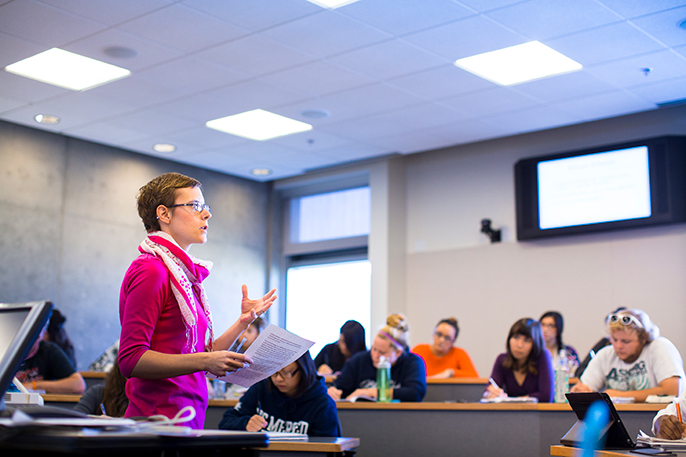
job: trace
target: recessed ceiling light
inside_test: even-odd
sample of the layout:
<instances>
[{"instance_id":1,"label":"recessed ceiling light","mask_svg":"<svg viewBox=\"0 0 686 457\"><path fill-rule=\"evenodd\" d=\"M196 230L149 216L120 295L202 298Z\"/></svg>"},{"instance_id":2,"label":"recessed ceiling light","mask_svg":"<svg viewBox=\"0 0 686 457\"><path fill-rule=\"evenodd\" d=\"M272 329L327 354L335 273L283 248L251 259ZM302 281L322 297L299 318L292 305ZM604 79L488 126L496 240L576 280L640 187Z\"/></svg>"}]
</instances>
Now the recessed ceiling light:
<instances>
[{"instance_id":1,"label":"recessed ceiling light","mask_svg":"<svg viewBox=\"0 0 686 457\"><path fill-rule=\"evenodd\" d=\"M481 54L457 60L454 64L459 67L483 78L504 86L512 85L556 75L572 72L582 69L582 65L537 41L527 43Z\"/></svg>"},{"instance_id":2,"label":"recessed ceiling light","mask_svg":"<svg viewBox=\"0 0 686 457\"><path fill-rule=\"evenodd\" d=\"M250 111L209 121L206 124L207 127L227 133L238 136L259 141L262 141L295 133L307 131L312 129L311 125L282 116L260 109Z\"/></svg>"},{"instance_id":3,"label":"recessed ceiling light","mask_svg":"<svg viewBox=\"0 0 686 457\"><path fill-rule=\"evenodd\" d=\"M56 124L60 122L60 118L58 116L50 115L39 114L35 116L34 115L34 119L39 123L46 124Z\"/></svg>"},{"instance_id":4,"label":"recessed ceiling light","mask_svg":"<svg viewBox=\"0 0 686 457\"><path fill-rule=\"evenodd\" d=\"M131 75L129 70L56 48L53 48L5 67L8 72L57 86L77 91L89 89Z\"/></svg>"},{"instance_id":5,"label":"recessed ceiling light","mask_svg":"<svg viewBox=\"0 0 686 457\"><path fill-rule=\"evenodd\" d=\"M321 119L330 117L331 113L329 111L321 109L307 109L300 111L300 115L305 118L314 119Z\"/></svg>"},{"instance_id":6,"label":"recessed ceiling light","mask_svg":"<svg viewBox=\"0 0 686 457\"><path fill-rule=\"evenodd\" d=\"M359 0L307 0L312 3L327 9L335 9L349 4L354 3Z\"/></svg>"},{"instance_id":7,"label":"recessed ceiling light","mask_svg":"<svg viewBox=\"0 0 686 457\"><path fill-rule=\"evenodd\" d=\"M251 170L251 174L258 176L263 176L270 175L273 171L267 168L255 168Z\"/></svg>"},{"instance_id":8,"label":"recessed ceiling light","mask_svg":"<svg viewBox=\"0 0 686 457\"><path fill-rule=\"evenodd\" d=\"M679 23L679 27L680 27L684 29L686 29L686 20L684 20Z\"/></svg>"},{"instance_id":9,"label":"recessed ceiling light","mask_svg":"<svg viewBox=\"0 0 686 457\"><path fill-rule=\"evenodd\" d=\"M107 55L114 58L129 59L137 56L137 52L133 49L121 46L111 46L104 49L103 52Z\"/></svg>"},{"instance_id":10,"label":"recessed ceiling light","mask_svg":"<svg viewBox=\"0 0 686 457\"><path fill-rule=\"evenodd\" d=\"M171 144L159 143L158 143L153 146L153 149L157 152L164 153L168 153L173 152L176 150L176 146Z\"/></svg>"}]
</instances>

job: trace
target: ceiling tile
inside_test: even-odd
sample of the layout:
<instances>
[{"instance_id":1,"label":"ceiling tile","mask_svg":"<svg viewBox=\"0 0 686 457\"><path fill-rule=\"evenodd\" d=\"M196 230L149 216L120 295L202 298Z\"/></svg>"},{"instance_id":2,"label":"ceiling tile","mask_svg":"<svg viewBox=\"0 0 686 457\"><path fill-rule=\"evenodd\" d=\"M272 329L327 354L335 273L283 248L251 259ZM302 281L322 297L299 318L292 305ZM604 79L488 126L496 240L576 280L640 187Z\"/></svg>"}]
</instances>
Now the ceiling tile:
<instances>
[{"instance_id":1,"label":"ceiling tile","mask_svg":"<svg viewBox=\"0 0 686 457\"><path fill-rule=\"evenodd\" d=\"M13 36L9 34L0 32L0 61L0 68L3 68L8 65L32 56L41 52L46 51L48 47L41 45Z\"/></svg>"},{"instance_id":2,"label":"ceiling tile","mask_svg":"<svg viewBox=\"0 0 686 457\"><path fill-rule=\"evenodd\" d=\"M544 102L552 102L595 94L609 91L616 88L607 82L603 81L592 75L586 70L583 70L538 80L517 85L510 88L519 93L527 94L531 97Z\"/></svg>"},{"instance_id":3,"label":"ceiling tile","mask_svg":"<svg viewBox=\"0 0 686 457\"><path fill-rule=\"evenodd\" d=\"M206 14L180 4L174 4L129 21L118 26L119 29L186 52L192 52L209 47L247 35L249 31L240 27L212 17Z\"/></svg>"},{"instance_id":4,"label":"ceiling tile","mask_svg":"<svg viewBox=\"0 0 686 457\"><path fill-rule=\"evenodd\" d=\"M566 0L562 2L546 0L533 0L517 4L488 13L489 17L514 30L531 40L543 40L619 21L622 17L608 10L593 0Z\"/></svg>"},{"instance_id":5,"label":"ceiling tile","mask_svg":"<svg viewBox=\"0 0 686 457\"><path fill-rule=\"evenodd\" d=\"M113 25L123 22L166 6L173 2L173 0L117 0L114 9L110 2L106 2L89 0L40 0L41 2L70 12L80 16L95 20L104 24Z\"/></svg>"},{"instance_id":6,"label":"ceiling tile","mask_svg":"<svg viewBox=\"0 0 686 457\"><path fill-rule=\"evenodd\" d=\"M383 80L440 66L446 63L445 59L438 58L410 44L397 39L394 39L329 58L330 62L379 80Z\"/></svg>"},{"instance_id":7,"label":"ceiling tile","mask_svg":"<svg viewBox=\"0 0 686 457\"><path fill-rule=\"evenodd\" d=\"M644 98L649 101L656 104L662 104L677 101L683 101L686 97L686 76L663 81L652 84L645 84L635 87L629 88L632 93Z\"/></svg>"},{"instance_id":8,"label":"ceiling tile","mask_svg":"<svg viewBox=\"0 0 686 457\"><path fill-rule=\"evenodd\" d=\"M251 75L262 75L297 66L315 59L304 53L283 45L268 37L257 35L251 35L199 52L199 56L226 67Z\"/></svg>"},{"instance_id":9,"label":"ceiling tile","mask_svg":"<svg viewBox=\"0 0 686 457\"><path fill-rule=\"evenodd\" d=\"M633 23L650 35L669 46L677 46L686 44L686 29L679 26L682 22L686 20L686 5L680 8L676 8L662 12L638 18L632 20Z\"/></svg>"},{"instance_id":10,"label":"ceiling tile","mask_svg":"<svg viewBox=\"0 0 686 457\"><path fill-rule=\"evenodd\" d=\"M131 110L144 107L158 105L173 99L179 98L179 94L153 81L148 81L139 74L133 73L131 76L88 90L93 93L109 99L130 104Z\"/></svg>"},{"instance_id":11,"label":"ceiling tile","mask_svg":"<svg viewBox=\"0 0 686 457\"><path fill-rule=\"evenodd\" d=\"M150 67L165 61L174 59L182 55L180 51L116 29L110 29L62 47L63 49L134 71ZM115 46L129 48L137 52L137 56L130 58L118 58L109 56L104 52L107 48Z\"/></svg>"},{"instance_id":12,"label":"ceiling tile","mask_svg":"<svg viewBox=\"0 0 686 457\"><path fill-rule=\"evenodd\" d=\"M261 81L251 80L214 90L202 95L215 99L224 105L225 109L223 116L231 115L258 108L268 110L275 107L292 103L302 99L302 95L289 92Z\"/></svg>"},{"instance_id":13,"label":"ceiling tile","mask_svg":"<svg viewBox=\"0 0 686 457\"><path fill-rule=\"evenodd\" d=\"M24 0L13 2L0 6L0 31L8 33L23 39L51 47L61 47L67 43L102 30L105 26L90 20L83 19L45 4L29 0ZM31 18L31 21L17 21L16 17Z\"/></svg>"},{"instance_id":14,"label":"ceiling tile","mask_svg":"<svg viewBox=\"0 0 686 457\"><path fill-rule=\"evenodd\" d=\"M430 133L426 131L415 131L408 132L398 135L370 141L370 143L385 150L396 152L402 154L408 154L432 150L450 146L455 144L454 139L448 139L443 136Z\"/></svg>"},{"instance_id":15,"label":"ceiling tile","mask_svg":"<svg viewBox=\"0 0 686 457\"><path fill-rule=\"evenodd\" d=\"M386 40L392 37L391 35L360 23L330 10L323 10L321 13L296 20L264 31L265 35L314 56L325 57L352 50L357 48Z\"/></svg>"},{"instance_id":16,"label":"ceiling tile","mask_svg":"<svg viewBox=\"0 0 686 457\"><path fill-rule=\"evenodd\" d=\"M479 12L485 12L500 8L505 7L509 5L521 2L523 0L459 0L459 4L460 3L467 6Z\"/></svg>"},{"instance_id":17,"label":"ceiling tile","mask_svg":"<svg viewBox=\"0 0 686 457\"><path fill-rule=\"evenodd\" d=\"M505 87L496 87L489 89L449 98L442 100L440 104L468 113L474 117L485 116L500 113L523 109L537 105L538 103L527 96L520 94L515 91Z\"/></svg>"},{"instance_id":18,"label":"ceiling tile","mask_svg":"<svg viewBox=\"0 0 686 457\"><path fill-rule=\"evenodd\" d=\"M357 143L347 145L334 148L319 152L316 154L326 157L330 157L338 160L339 163L346 163L375 157L391 153L394 151L389 151L382 147L369 144Z\"/></svg>"},{"instance_id":19,"label":"ceiling tile","mask_svg":"<svg viewBox=\"0 0 686 457\"><path fill-rule=\"evenodd\" d=\"M322 12L321 8L309 2L298 0L271 0L227 2L226 0L183 0L183 4L231 22L254 31L262 30L309 15Z\"/></svg>"},{"instance_id":20,"label":"ceiling tile","mask_svg":"<svg viewBox=\"0 0 686 457\"><path fill-rule=\"evenodd\" d=\"M655 105L635 95L620 90L578 99L561 102L554 105L560 109L579 116L580 118L588 121L628 114L635 112L648 110L656 108Z\"/></svg>"},{"instance_id":21,"label":"ceiling tile","mask_svg":"<svg viewBox=\"0 0 686 457\"><path fill-rule=\"evenodd\" d=\"M672 50L664 50L633 57L627 58L588 68L588 72L605 81L617 87L628 87L670 79L686 75L686 59L674 59ZM653 69L647 75L642 69L647 68Z\"/></svg>"},{"instance_id":22,"label":"ceiling tile","mask_svg":"<svg viewBox=\"0 0 686 457\"><path fill-rule=\"evenodd\" d=\"M370 77L333 65L328 61L315 61L306 64L260 77L259 80L295 93L311 96L320 96L369 84L373 81Z\"/></svg>"},{"instance_id":23,"label":"ceiling tile","mask_svg":"<svg viewBox=\"0 0 686 457\"><path fill-rule=\"evenodd\" d=\"M401 35L425 29L466 17L474 14L473 10L460 5L452 0L423 0L419 3L415 0L394 0L390 9L388 0L364 0L343 7L337 10L341 14L352 17L358 20L394 35Z\"/></svg>"},{"instance_id":24,"label":"ceiling tile","mask_svg":"<svg viewBox=\"0 0 686 457\"><path fill-rule=\"evenodd\" d=\"M485 120L496 124L512 135L569 125L584 121L581 117L562 110L558 107L546 106L537 106L537 107L486 117Z\"/></svg>"},{"instance_id":25,"label":"ceiling tile","mask_svg":"<svg viewBox=\"0 0 686 457\"><path fill-rule=\"evenodd\" d=\"M208 61L190 56L186 56L163 63L136 73L140 78L146 80L151 84L160 85L172 90L179 97L187 94L204 92L241 81L250 78L246 74L235 71Z\"/></svg>"},{"instance_id":26,"label":"ceiling tile","mask_svg":"<svg viewBox=\"0 0 686 457\"><path fill-rule=\"evenodd\" d=\"M603 62L662 49L665 47L628 23L621 22L578 33L573 34L560 38L548 40L544 43L559 52L581 64L585 67Z\"/></svg>"},{"instance_id":27,"label":"ceiling tile","mask_svg":"<svg viewBox=\"0 0 686 457\"><path fill-rule=\"evenodd\" d=\"M25 102L19 100L6 97L0 97L0 113L6 112L12 110L21 106L25 104Z\"/></svg>"},{"instance_id":28,"label":"ceiling tile","mask_svg":"<svg viewBox=\"0 0 686 457\"><path fill-rule=\"evenodd\" d=\"M127 128L113 124L109 122L98 122L65 129L64 133L68 135L87 140L116 146L138 140L147 135L138 129L132 128ZM145 152L152 154L155 151L148 151L146 148ZM148 144L148 148L151 149L152 144ZM128 146L127 149L133 149Z\"/></svg>"},{"instance_id":29,"label":"ceiling tile","mask_svg":"<svg viewBox=\"0 0 686 457\"><path fill-rule=\"evenodd\" d=\"M387 81L388 85L399 88L427 100L434 100L494 87L493 83L457 67L454 65L450 64L424 71L407 75Z\"/></svg>"},{"instance_id":30,"label":"ceiling tile","mask_svg":"<svg viewBox=\"0 0 686 457\"><path fill-rule=\"evenodd\" d=\"M16 75L3 70L0 73L0 95L7 95L17 99L29 102L34 102L59 95L66 94L70 92L69 90Z\"/></svg>"},{"instance_id":31,"label":"ceiling tile","mask_svg":"<svg viewBox=\"0 0 686 457\"><path fill-rule=\"evenodd\" d=\"M431 52L438 54L452 62L458 59L523 43L529 40L483 16L479 15L453 22L449 24L405 36L403 39L415 44Z\"/></svg>"},{"instance_id":32,"label":"ceiling tile","mask_svg":"<svg viewBox=\"0 0 686 457\"><path fill-rule=\"evenodd\" d=\"M350 143L351 141L328 133L320 129L314 129L309 131L276 138L269 141L275 144L282 145L298 151L310 153L316 153L320 151L342 146Z\"/></svg>"},{"instance_id":33,"label":"ceiling tile","mask_svg":"<svg viewBox=\"0 0 686 457\"><path fill-rule=\"evenodd\" d=\"M117 116L111 119L111 124L130 129L136 129L145 124L145 130L148 135L153 134L161 134L172 133L178 130L194 127L197 127L197 123L181 117L168 114L164 108L155 108Z\"/></svg>"},{"instance_id":34,"label":"ceiling tile","mask_svg":"<svg viewBox=\"0 0 686 457\"><path fill-rule=\"evenodd\" d=\"M677 7L683 6L683 0L653 0L649 1L643 0L602 0L602 3L624 17L629 19L644 15Z\"/></svg>"}]
</instances>

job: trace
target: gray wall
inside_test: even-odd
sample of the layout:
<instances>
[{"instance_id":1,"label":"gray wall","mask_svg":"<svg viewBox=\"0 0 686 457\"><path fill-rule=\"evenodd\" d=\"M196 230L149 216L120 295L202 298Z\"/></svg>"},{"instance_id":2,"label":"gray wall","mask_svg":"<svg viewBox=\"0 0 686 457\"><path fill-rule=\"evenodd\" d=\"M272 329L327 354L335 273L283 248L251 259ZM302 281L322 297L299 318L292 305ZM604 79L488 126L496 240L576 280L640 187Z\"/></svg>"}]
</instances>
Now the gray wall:
<instances>
[{"instance_id":1,"label":"gray wall","mask_svg":"<svg viewBox=\"0 0 686 457\"><path fill-rule=\"evenodd\" d=\"M670 134L686 135L686 105L601 121L419 154L407 157L406 268L407 313L412 329L412 344L430 341L432 329L439 319L450 316L458 317L461 328L457 343L472 355L480 375L487 378L497 354L504 351L508 329L515 320L522 317L538 318L546 310L559 310L565 317L564 341L585 354L603 334L603 322L605 314L620 305L644 309L667 336L686 357L686 334L683 330L686 319L686 224L523 242L516 242L513 168L516 161L522 158ZM503 243L491 245L487 237L479 231L481 218L491 218L494 227L503 229Z\"/></svg>"},{"instance_id":2,"label":"gray wall","mask_svg":"<svg viewBox=\"0 0 686 457\"><path fill-rule=\"evenodd\" d=\"M76 348L79 369L86 369L89 363L118 338L120 330L118 310L119 290L123 276L131 261L138 255L137 246L146 235L136 211L135 196L140 187L159 174L174 171L192 176L202 181L206 201L213 209L207 245L192 247L190 254L214 262L214 269L205 284L212 308L216 332L222 331L238 317L242 283L247 284L252 297L264 293L267 287L267 239L269 184L260 183L12 124L0 122L0 276L0 301L5 303L49 299L67 316L66 328Z\"/></svg>"}]
</instances>

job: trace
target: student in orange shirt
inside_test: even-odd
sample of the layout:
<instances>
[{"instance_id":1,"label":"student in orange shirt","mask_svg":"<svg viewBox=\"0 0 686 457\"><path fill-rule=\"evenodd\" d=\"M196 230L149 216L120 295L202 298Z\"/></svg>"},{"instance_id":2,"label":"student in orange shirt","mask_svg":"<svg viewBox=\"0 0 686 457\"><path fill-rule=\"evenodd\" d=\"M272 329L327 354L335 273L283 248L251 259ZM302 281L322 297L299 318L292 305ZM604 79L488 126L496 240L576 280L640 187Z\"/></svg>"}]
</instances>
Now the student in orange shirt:
<instances>
[{"instance_id":1,"label":"student in orange shirt","mask_svg":"<svg viewBox=\"0 0 686 457\"><path fill-rule=\"evenodd\" d=\"M455 377L478 377L478 374L469 355L463 349L453 346L459 332L458 323L456 319L452 318L443 319L438 323L434 331L432 344L419 344L412 349L412 352L420 356L426 363L427 380L433 378L437 379Z\"/></svg>"}]
</instances>

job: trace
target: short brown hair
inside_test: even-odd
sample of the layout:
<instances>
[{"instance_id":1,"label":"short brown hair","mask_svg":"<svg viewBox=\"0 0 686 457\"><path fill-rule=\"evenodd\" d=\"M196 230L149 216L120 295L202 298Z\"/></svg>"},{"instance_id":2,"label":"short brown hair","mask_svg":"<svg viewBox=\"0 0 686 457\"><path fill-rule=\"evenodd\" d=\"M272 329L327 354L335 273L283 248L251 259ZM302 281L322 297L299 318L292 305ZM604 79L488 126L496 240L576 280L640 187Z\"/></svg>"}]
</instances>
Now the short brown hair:
<instances>
[{"instance_id":1,"label":"short brown hair","mask_svg":"<svg viewBox=\"0 0 686 457\"><path fill-rule=\"evenodd\" d=\"M159 231L160 227L156 211L158 206L163 205L168 207L174 204L175 192L177 189L186 188L202 187L201 183L195 179L178 173L171 172L163 174L155 178L139 189L137 197L137 209L147 232Z\"/></svg>"}]
</instances>

